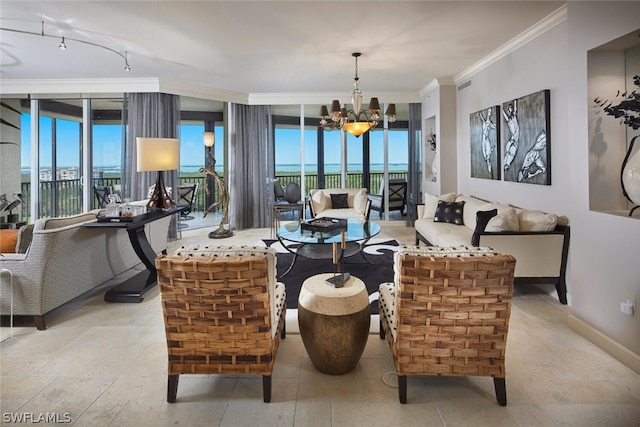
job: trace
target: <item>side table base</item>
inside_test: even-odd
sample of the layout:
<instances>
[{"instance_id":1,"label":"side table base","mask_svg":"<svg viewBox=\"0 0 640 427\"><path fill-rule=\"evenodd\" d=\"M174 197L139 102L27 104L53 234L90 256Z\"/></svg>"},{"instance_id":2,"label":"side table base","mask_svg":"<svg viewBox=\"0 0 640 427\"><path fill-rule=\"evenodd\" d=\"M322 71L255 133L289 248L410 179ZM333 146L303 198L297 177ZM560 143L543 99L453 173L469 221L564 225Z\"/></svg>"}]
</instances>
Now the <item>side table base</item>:
<instances>
[{"instance_id":1,"label":"side table base","mask_svg":"<svg viewBox=\"0 0 640 427\"><path fill-rule=\"evenodd\" d=\"M358 312L351 314L337 316L320 314L312 312L299 305L298 310L298 323L303 343L313 365L321 372L332 375L339 375L347 373L355 368L364 350L369 333L370 319L370 306Z\"/></svg>"}]
</instances>

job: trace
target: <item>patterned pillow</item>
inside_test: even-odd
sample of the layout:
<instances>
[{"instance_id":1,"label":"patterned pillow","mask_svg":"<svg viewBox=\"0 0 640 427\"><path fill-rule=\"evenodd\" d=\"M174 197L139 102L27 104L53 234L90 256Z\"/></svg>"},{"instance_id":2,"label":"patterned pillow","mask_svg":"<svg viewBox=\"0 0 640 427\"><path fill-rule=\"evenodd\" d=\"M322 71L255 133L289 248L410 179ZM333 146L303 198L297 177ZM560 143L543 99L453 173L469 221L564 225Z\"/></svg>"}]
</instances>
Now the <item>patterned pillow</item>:
<instances>
[{"instance_id":1,"label":"patterned pillow","mask_svg":"<svg viewBox=\"0 0 640 427\"><path fill-rule=\"evenodd\" d=\"M484 232L486 227L490 220L492 218L497 215L498 211L497 209L493 209L488 211L478 211L476 214L476 226L471 239L471 245L476 247L479 246L480 234Z\"/></svg>"},{"instance_id":2,"label":"patterned pillow","mask_svg":"<svg viewBox=\"0 0 640 427\"><path fill-rule=\"evenodd\" d=\"M330 195L332 204L332 209L336 209L349 208L348 203L348 194L346 193L340 193L336 194L332 194Z\"/></svg>"},{"instance_id":3,"label":"patterned pillow","mask_svg":"<svg viewBox=\"0 0 640 427\"><path fill-rule=\"evenodd\" d=\"M457 225L463 225L463 210L465 202L464 201L456 202L447 202L440 200L438 204L434 218L434 222L442 222L449 223Z\"/></svg>"}]
</instances>

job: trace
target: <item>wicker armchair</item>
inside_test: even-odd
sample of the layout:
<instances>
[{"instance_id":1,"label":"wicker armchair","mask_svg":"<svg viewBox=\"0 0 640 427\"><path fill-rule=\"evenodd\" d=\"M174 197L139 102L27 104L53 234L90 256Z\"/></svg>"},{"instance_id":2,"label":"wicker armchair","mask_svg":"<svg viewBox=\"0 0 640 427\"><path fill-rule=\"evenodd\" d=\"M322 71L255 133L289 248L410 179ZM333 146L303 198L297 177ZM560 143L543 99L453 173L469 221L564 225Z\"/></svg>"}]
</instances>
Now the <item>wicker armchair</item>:
<instances>
[{"instance_id":1,"label":"wicker armchair","mask_svg":"<svg viewBox=\"0 0 640 427\"><path fill-rule=\"evenodd\" d=\"M263 248L263 254L255 253L248 255L235 252L193 253L189 256L161 256L156 259L159 286L162 302L168 350L168 378L167 401L171 403L176 399L179 374L225 374L229 375L250 374L261 374L263 378L263 397L265 402L271 402L271 376L280 339L285 337L285 293L284 284L275 282L275 251Z\"/></svg>"},{"instance_id":2,"label":"wicker armchair","mask_svg":"<svg viewBox=\"0 0 640 427\"><path fill-rule=\"evenodd\" d=\"M514 279L515 258L509 255L500 255L487 248L417 248L401 248L396 255L395 264L396 275L394 283L384 283L379 286L380 338L387 338L391 348L398 377L399 401L407 403L407 375L464 376L490 376L494 378L494 385L498 404L506 406L505 353Z\"/></svg>"}]
</instances>

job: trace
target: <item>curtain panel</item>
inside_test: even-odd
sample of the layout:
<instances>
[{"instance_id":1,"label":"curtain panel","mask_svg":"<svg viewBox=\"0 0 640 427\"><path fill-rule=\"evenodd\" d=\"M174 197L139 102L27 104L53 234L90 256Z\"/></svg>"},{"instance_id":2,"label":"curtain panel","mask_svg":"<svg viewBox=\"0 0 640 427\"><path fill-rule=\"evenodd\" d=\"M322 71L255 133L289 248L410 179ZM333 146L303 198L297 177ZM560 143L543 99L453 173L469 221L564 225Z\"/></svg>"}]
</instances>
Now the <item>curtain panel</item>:
<instances>
[{"instance_id":1,"label":"curtain panel","mask_svg":"<svg viewBox=\"0 0 640 427\"><path fill-rule=\"evenodd\" d=\"M230 225L233 229L262 228L270 226L270 217L269 190L270 186L268 160L273 158L273 146L271 112L271 106L266 106L232 104L232 116L229 157L229 196Z\"/></svg>"},{"instance_id":2,"label":"curtain panel","mask_svg":"<svg viewBox=\"0 0 640 427\"><path fill-rule=\"evenodd\" d=\"M126 114L122 114L126 121L125 126L127 131L122 152L122 163L123 167L122 178L122 194L134 200L141 200L147 198L149 187L156 183L157 172L137 172L136 137L179 138L180 112L180 96L162 93L126 93L125 98ZM177 171L164 171L165 184L172 189L172 197L175 201L178 194L177 183ZM175 238L177 236L175 218L170 225L169 237Z\"/></svg>"},{"instance_id":3,"label":"curtain panel","mask_svg":"<svg viewBox=\"0 0 640 427\"><path fill-rule=\"evenodd\" d=\"M421 202L422 161L421 138L422 133L421 128L422 115L420 103L409 103L409 120L408 124L409 142L408 176L407 197L407 221L409 226L412 226L417 214L416 204Z\"/></svg>"}]
</instances>

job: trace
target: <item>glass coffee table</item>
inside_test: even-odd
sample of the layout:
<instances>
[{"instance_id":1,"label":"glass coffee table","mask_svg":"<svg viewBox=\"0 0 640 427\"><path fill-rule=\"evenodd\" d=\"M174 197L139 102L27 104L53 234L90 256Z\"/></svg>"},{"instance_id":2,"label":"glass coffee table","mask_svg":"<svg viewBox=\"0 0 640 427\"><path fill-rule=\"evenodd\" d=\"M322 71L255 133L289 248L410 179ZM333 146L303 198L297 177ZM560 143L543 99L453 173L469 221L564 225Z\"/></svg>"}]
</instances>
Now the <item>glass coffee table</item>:
<instances>
[{"instance_id":1,"label":"glass coffee table","mask_svg":"<svg viewBox=\"0 0 640 427\"><path fill-rule=\"evenodd\" d=\"M365 255L363 251L368 241L380 232L380 226L374 222L351 218L346 220L346 226L326 231L313 230L305 229L305 222L293 222L282 226L278 228L276 235L283 247L293 255L292 265L279 277L283 277L290 272L299 256L310 259L321 260L333 260L333 242L337 243L339 248L342 241L341 231L345 230L345 248L342 258L347 258L359 254L368 262L373 263ZM300 243L297 248L288 248L287 242Z\"/></svg>"}]
</instances>

